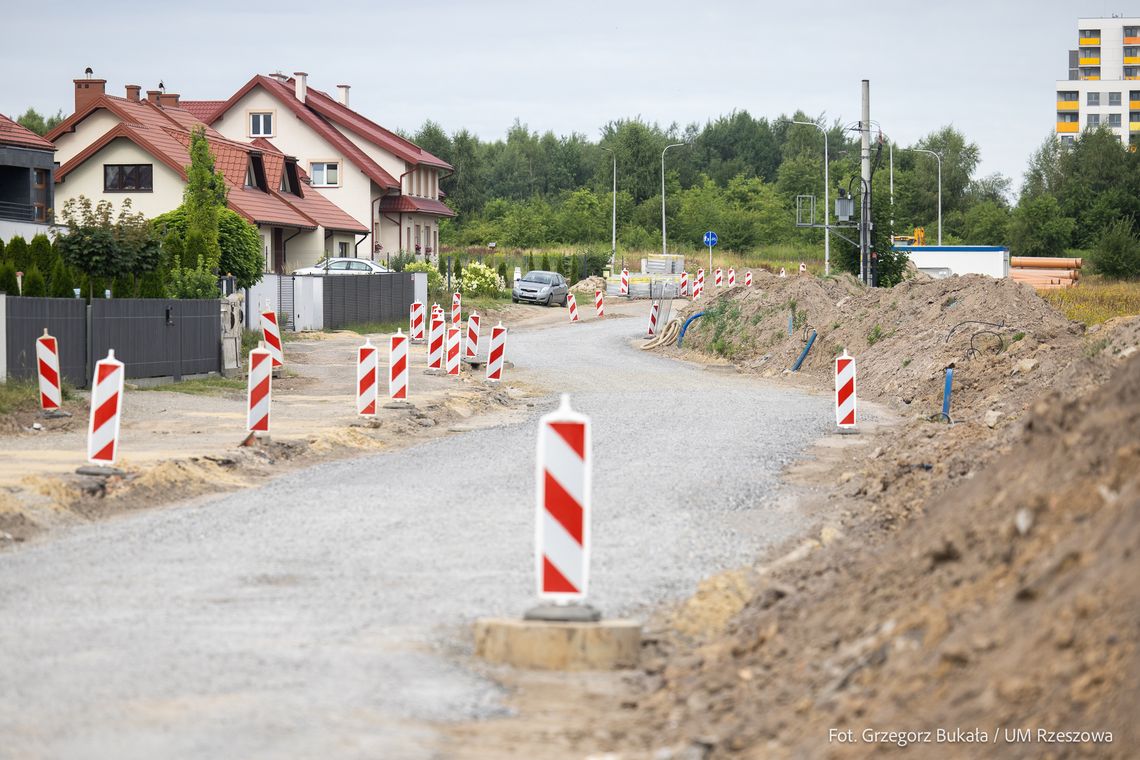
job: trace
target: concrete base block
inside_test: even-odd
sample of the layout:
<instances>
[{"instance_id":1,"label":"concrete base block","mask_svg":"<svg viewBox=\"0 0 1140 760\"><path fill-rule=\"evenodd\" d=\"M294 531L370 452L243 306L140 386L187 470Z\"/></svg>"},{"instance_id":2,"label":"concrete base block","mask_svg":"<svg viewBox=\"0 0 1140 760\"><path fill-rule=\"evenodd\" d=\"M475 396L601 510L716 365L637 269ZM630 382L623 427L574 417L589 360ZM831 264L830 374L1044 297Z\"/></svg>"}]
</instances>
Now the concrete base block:
<instances>
[{"instance_id":1,"label":"concrete base block","mask_svg":"<svg viewBox=\"0 0 1140 760\"><path fill-rule=\"evenodd\" d=\"M476 654L489 662L507 664L517 667L544 670L608 670L636 667L641 643L641 625L634 620L611 620L592 623L574 623L499 618L478 620L474 627Z\"/></svg>"}]
</instances>

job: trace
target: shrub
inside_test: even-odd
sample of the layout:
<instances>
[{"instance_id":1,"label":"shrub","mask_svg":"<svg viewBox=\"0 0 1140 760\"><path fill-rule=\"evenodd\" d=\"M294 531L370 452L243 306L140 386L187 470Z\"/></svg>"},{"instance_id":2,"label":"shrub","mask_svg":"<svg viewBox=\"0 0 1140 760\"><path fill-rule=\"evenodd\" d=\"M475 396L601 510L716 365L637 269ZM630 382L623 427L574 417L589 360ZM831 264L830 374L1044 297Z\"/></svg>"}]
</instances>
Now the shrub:
<instances>
[{"instance_id":1,"label":"shrub","mask_svg":"<svg viewBox=\"0 0 1140 760\"><path fill-rule=\"evenodd\" d=\"M41 233L33 237L28 247L29 269L33 266L39 268L41 272L50 272L57 255L49 238Z\"/></svg>"},{"instance_id":2,"label":"shrub","mask_svg":"<svg viewBox=\"0 0 1140 760\"><path fill-rule=\"evenodd\" d=\"M231 209L223 208L218 211L218 241L220 249L219 274L233 274L239 288L248 288L260 281L263 275L264 261L260 237L256 228ZM168 252L175 246L174 240L186 241L188 234L187 212L184 205L152 219L152 225L157 235L163 239L164 250ZM196 264L196 255L187 260L184 255L176 262L181 266L190 266Z\"/></svg>"},{"instance_id":3,"label":"shrub","mask_svg":"<svg viewBox=\"0 0 1140 760\"><path fill-rule=\"evenodd\" d=\"M480 295L489 296L498 295L500 291L498 275L494 270L481 263L475 262L468 265L463 271L463 275L460 281L460 290L465 295Z\"/></svg>"},{"instance_id":4,"label":"shrub","mask_svg":"<svg viewBox=\"0 0 1140 760\"><path fill-rule=\"evenodd\" d=\"M10 263L5 263L0 268L0 291L9 295L15 296L19 294L19 288L16 276L16 268Z\"/></svg>"},{"instance_id":5,"label":"shrub","mask_svg":"<svg viewBox=\"0 0 1140 760\"><path fill-rule=\"evenodd\" d=\"M509 282L508 277L508 269L506 261L501 261L498 266L498 273L501 279L503 284L505 285Z\"/></svg>"},{"instance_id":6,"label":"shrub","mask_svg":"<svg viewBox=\"0 0 1140 760\"><path fill-rule=\"evenodd\" d=\"M50 274L50 285L49 292L52 297L63 298L70 298L74 297L74 283L71 269L63 262L61 258L57 258Z\"/></svg>"},{"instance_id":7,"label":"shrub","mask_svg":"<svg viewBox=\"0 0 1140 760\"><path fill-rule=\"evenodd\" d=\"M429 293L438 293L442 292L444 283L443 275L439 272L437 268L427 261L418 261L404 265L403 271L407 273L412 272L423 272L427 274L428 286ZM443 261L442 256L439 260Z\"/></svg>"},{"instance_id":8,"label":"shrub","mask_svg":"<svg viewBox=\"0 0 1140 760\"><path fill-rule=\"evenodd\" d=\"M23 282L23 295L29 297L43 297L47 296L47 285L45 279L37 266L33 264L25 275Z\"/></svg>"},{"instance_id":9,"label":"shrub","mask_svg":"<svg viewBox=\"0 0 1140 760\"><path fill-rule=\"evenodd\" d=\"M6 259L13 267L15 271L27 271L29 264L28 258L29 256L28 245L22 236L15 236L7 241L6 255Z\"/></svg>"},{"instance_id":10,"label":"shrub","mask_svg":"<svg viewBox=\"0 0 1140 760\"><path fill-rule=\"evenodd\" d=\"M1132 220L1120 218L1108 226L1099 238L1090 256L1093 270L1111 279L1127 279L1140 277L1140 241L1135 234Z\"/></svg>"}]
</instances>

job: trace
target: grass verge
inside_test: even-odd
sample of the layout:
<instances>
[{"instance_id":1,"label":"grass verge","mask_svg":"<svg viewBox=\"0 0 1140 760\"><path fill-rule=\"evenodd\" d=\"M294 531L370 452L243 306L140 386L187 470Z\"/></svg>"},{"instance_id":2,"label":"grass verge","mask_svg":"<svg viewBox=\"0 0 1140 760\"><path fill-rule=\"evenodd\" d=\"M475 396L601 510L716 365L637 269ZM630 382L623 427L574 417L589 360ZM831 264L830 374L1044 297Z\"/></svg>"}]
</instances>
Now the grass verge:
<instances>
[{"instance_id":1,"label":"grass verge","mask_svg":"<svg viewBox=\"0 0 1140 760\"><path fill-rule=\"evenodd\" d=\"M18 411L28 410L36 408L39 402L38 384L30 381L9 380L5 383L0 383L0 414L8 414Z\"/></svg>"},{"instance_id":2,"label":"grass verge","mask_svg":"<svg viewBox=\"0 0 1140 760\"><path fill-rule=\"evenodd\" d=\"M151 387L141 388L141 390L175 392L201 396L222 395L227 392L242 391L246 390L246 381L240 378L209 377L189 380Z\"/></svg>"},{"instance_id":3,"label":"grass verge","mask_svg":"<svg viewBox=\"0 0 1140 760\"><path fill-rule=\"evenodd\" d=\"M1116 317L1140 315L1140 281L1130 281L1124 282L1104 280L1096 277L1083 278L1077 287L1046 291L1042 293L1043 298L1055 306L1070 319L1081 322L1089 326L1099 324Z\"/></svg>"}]
</instances>

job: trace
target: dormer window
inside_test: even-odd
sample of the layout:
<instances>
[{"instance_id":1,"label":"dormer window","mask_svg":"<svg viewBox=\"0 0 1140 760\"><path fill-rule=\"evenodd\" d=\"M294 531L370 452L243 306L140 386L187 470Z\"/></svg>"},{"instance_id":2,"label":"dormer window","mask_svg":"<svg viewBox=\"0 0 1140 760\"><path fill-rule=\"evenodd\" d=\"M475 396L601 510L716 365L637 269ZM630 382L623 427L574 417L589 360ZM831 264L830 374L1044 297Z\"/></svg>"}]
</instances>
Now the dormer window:
<instances>
[{"instance_id":1,"label":"dormer window","mask_svg":"<svg viewBox=\"0 0 1140 760\"><path fill-rule=\"evenodd\" d=\"M251 112L249 115L250 119L249 134L250 137L273 137L273 112Z\"/></svg>"},{"instance_id":2,"label":"dormer window","mask_svg":"<svg viewBox=\"0 0 1140 760\"><path fill-rule=\"evenodd\" d=\"M268 193L268 188L262 155L259 152L250 154L244 183L245 187L254 188Z\"/></svg>"},{"instance_id":3,"label":"dormer window","mask_svg":"<svg viewBox=\"0 0 1140 760\"><path fill-rule=\"evenodd\" d=\"M256 188L256 178L254 174L252 159L247 167L244 185L247 187Z\"/></svg>"},{"instance_id":4,"label":"dormer window","mask_svg":"<svg viewBox=\"0 0 1140 760\"><path fill-rule=\"evenodd\" d=\"M288 159L284 162L279 191L283 193L288 193L299 197L303 197L296 164L295 160Z\"/></svg>"}]
</instances>

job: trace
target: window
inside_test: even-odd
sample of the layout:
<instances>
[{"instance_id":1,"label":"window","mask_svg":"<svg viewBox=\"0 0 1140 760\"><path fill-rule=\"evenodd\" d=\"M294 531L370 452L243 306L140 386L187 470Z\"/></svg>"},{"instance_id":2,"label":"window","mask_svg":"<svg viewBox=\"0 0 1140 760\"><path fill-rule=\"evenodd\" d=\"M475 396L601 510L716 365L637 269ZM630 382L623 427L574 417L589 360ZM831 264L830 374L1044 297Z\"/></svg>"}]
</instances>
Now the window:
<instances>
[{"instance_id":1,"label":"window","mask_svg":"<svg viewBox=\"0 0 1140 760\"><path fill-rule=\"evenodd\" d=\"M1087 106L1100 106L1100 92L1087 92Z\"/></svg>"},{"instance_id":2,"label":"window","mask_svg":"<svg viewBox=\"0 0 1140 760\"><path fill-rule=\"evenodd\" d=\"M104 190L109 192L128 191L153 191L152 165L125 165L105 164L104 169Z\"/></svg>"},{"instance_id":3,"label":"window","mask_svg":"<svg viewBox=\"0 0 1140 760\"><path fill-rule=\"evenodd\" d=\"M1140 123L1140 112L1130 112L1130 123Z\"/></svg>"},{"instance_id":4,"label":"window","mask_svg":"<svg viewBox=\"0 0 1140 760\"><path fill-rule=\"evenodd\" d=\"M348 248L348 243L344 241L338 241L338 255L341 257L347 257L349 253Z\"/></svg>"},{"instance_id":5,"label":"window","mask_svg":"<svg viewBox=\"0 0 1140 760\"><path fill-rule=\"evenodd\" d=\"M1062 144L1069 145L1075 145L1075 137L1070 135L1066 135L1061 137Z\"/></svg>"},{"instance_id":6,"label":"window","mask_svg":"<svg viewBox=\"0 0 1140 760\"><path fill-rule=\"evenodd\" d=\"M1122 98L1122 93L1118 92L1109 92L1108 106L1120 106Z\"/></svg>"},{"instance_id":7,"label":"window","mask_svg":"<svg viewBox=\"0 0 1140 760\"><path fill-rule=\"evenodd\" d=\"M1130 91L1130 101L1140 101L1140 91Z\"/></svg>"},{"instance_id":8,"label":"window","mask_svg":"<svg viewBox=\"0 0 1140 760\"><path fill-rule=\"evenodd\" d=\"M1081 29L1078 35L1082 38L1096 38L1100 37L1100 29Z\"/></svg>"},{"instance_id":9,"label":"window","mask_svg":"<svg viewBox=\"0 0 1140 760\"><path fill-rule=\"evenodd\" d=\"M1100 125L1100 114L1089 114L1087 118L1087 127L1096 127Z\"/></svg>"},{"instance_id":10,"label":"window","mask_svg":"<svg viewBox=\"0 0 1140 760\"><path fill-rule=\"evenodd\" d=\"M257 184L252 162L247 167L247 171L244 183L245 187L256 188Z\"/></svg>"},{"instance_id":11,"label":"window","mask_svg":"<svg viewBox=\"0 0 1140 760\"><path fill-rule=\"evenodd\" d=\"M1121 115L1117 113L1112 114L1108 114L1108 127L1119 128L1122 124Z\"/></svg>"},{"instance_id":12,"label":"window","mask_svg":"<svg viewBox=\"0 0 1140 760\"><path fill-rule=\"evenodd\" d=\"M367 263L363 261L354 261L349 263L349 271L371 273L371 269ZM347 247L347 243L341 243L341 245Z\"/></svg>"},{"instance_id":13,"label":"window","mask_svg":"<svg viewBox=\"0 0 1140 760\"><path fill-rule=\"evenodd\" d=\"M1124 27L1124 37L1135 37L1140 36L1140 27L1131 26L1133 27Z\"/></svg>"},{"instance_id":14,"label":"window","mask_svg":"<svg viewBox=\"0 0 1140 760\"><path fill-rule=\"evenodd\" d=\"M250 113L250 126L249 135L252 137L273 137L273 114L269 112Z\"/></svg>"},{"instance_id":15,"label":"window","mask_svg":"<svg viewBox=\"0 0 1140 760\"><path fill-rule=\"evenodd\" d=\"M333 271L347 271L349 267L350 262L344 261L334 261L328 264L327 269Z\"/></svg>"},{"instance_id":16,"label":"window","mask_svg":"<svg viewBox=\"0 0 1140 760\"><path fill-rule=\"evenodd\" d=\"M1079 101L1079 93L1075 91L1058 91L1058 102L1075 102Z\"/></svg>"},{"instance_id":17,"label":"window","mask_svg":"<svg viewBox=\"0 0 1140 760\"><path fill-rule=\"evenodd\" d=\"M310 175L311 179L311 185L319 187L334 187L339 186L339 164L334 162L325 162L321 163L312 163Z\"/></svg>"},{"instance_id":18,"label":"window","mask_svg":"<svg viewBox=\"0 0 1140 760\"><path fill-rule=\"evenodd\" d=\"M1140 79L1140 67L1124 67L1124 75L1125 79L1131 80Z\"/></svg>"}]
</instances>

